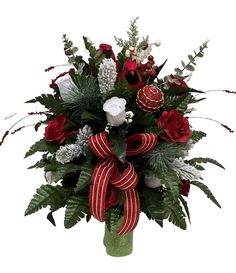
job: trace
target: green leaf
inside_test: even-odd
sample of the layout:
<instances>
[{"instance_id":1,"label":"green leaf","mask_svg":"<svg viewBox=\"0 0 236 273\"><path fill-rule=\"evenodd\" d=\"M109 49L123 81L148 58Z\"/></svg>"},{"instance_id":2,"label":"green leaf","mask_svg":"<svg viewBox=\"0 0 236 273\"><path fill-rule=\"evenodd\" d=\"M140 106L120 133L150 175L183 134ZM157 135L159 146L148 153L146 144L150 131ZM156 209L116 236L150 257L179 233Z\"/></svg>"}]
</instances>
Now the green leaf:
<instances>
[{"instance_id":1,"label":"green leaf","mask_svg":"<svg viewBox=\"0 0 236 273\"><path fill-rule=\"evenodd\" d=\"M167 170L160 174L159 173L159 177L161 181L161 183L165 185L167 189L169 189L170 192L174 201L175 200L180 196L179 190L179 186L181 183L180 179L179 178L173 170L169 167L168 166Z\"/></svg>"},{"instance_id":2,"label":"green leaf","mask_svg":"<svg viewBox=\"0 0 236 273\"><path fill-rule=\"evenodd\" d=\"M220 208L221 208L220 204L218 202L211 191L210 190L204 183L197 181L190 181L190 185L191 184L196 186L203 191L210 200Z\"/></svg>"},{"instance_id":3,"label":"green leaf","mask_svg":"<svg viewBox=\"0 0 236 273\"><path fill-rule=\"evenodd\" d=\"M81 170L81 166L76 164L70 163L62 164L58 162L53 162L53 163L48 165L45 167L45 171L53 171L53 177L55 182L57 182L62 179L68 174L73 173L75 173Z\"/></svg>"},{"instance_id":4,"label":"green leaf","mask_svg":"<svg viewBox=\"0 0 236 273\"><path fill-rule=\"evenodd\" d=\"M201 52L200 51L197 55L197 57L203 57L205 55Z\"/></svg>"},{"instance_id":5,"label":"green leaf","mask_svg":"<svg viewBox=\"0 0 236 273\"><path fill-rule=\"evenodd\" d=\"M67 204L65 213L64 224L65 228L70 228L72 227L80 221L85 215L88 211L88 198L84 196L72 196L67 200Z\"/></svg>"},{"instance_id":6,"label":"green leaf","mask_svg":"<svg viewBox=\"0 0 236 273\"><path fill-rule=\"evenodd\" d=\"M189 105L191 98L192 100L192 96L191 94L187 94L181 102L176 108L176 110L182 113L183 113L187 110L188 106L188 103Z\"/></svg>"},{"instance_id":7,"label":"green leaf","mask_svg":"<svg viewBox=\"0 0 236 273\"><path fill-rule=\"evenodd\" d=\"M47 218L52 224L52 225L56 226L56 225L53 215L53 211L52 211L48 213Z\"/></svg>"},{"instance_id":8,"label":"green leaf","mask_svg":"<svg viewBox=\"0 0 236 273\"><path fill-rule=\"evenodd\" d=\"M25 216L29 215L33 213L34 213L40 209L49 205L55 207L62 203L63 199L64 201L64 196L60 190L60 188L49 185L42 185L41 187L37 189L36 193L33 197L28 206L28 207L25 212Z\"/></svg>"},{"instance_id":9,"label":"green leaf","mask_svg":"<svg viewBox=\"0 0 236 273\"><path fill-rule=\"evenodd\" d=\"M47 109L55 114L59 114L63 112L64 110L64 105L62 100L54 95L48 94L43 94L40 96L38 96L31 100L25 102L28 103L33 103L38 102L47 108Z\"/></svg>"},{"instance_id":10,"label":"green leaf","mask_svg":"<svg viewBox=\"0 0 236 273\"><path fill-rule=\"evenodd\" d=\"M180 197L179 198L184 208L189 221L191 224L190 213L188 207L188 205L185 199L180 195Z\"/></svg>"},{"instance_id":11,"label":"green leaf","mask_svg":"<svg viewBox=\"0 0 236 273\"><path fill-rule=\"evenodd\" d=\"M175 70L176 74L181 75L182 75L182 73L181 69L177 68L173 69Z\"/></svg>"},{"instance_id":12,"label":"green leaf","mask_svg":"<svg viewBox=\"0 0 236 273\"><path fill-rule=\"evenodd\" d=\"M194 57L192 55L188 55L189 60L192 62L194 61Z\"/></svg>"},{"instance_id":13,"label":"green leaf","mask_svg":"<svg viewBox=\"0 0 236 273\"><path fill-rule=\"evenodd\" d=\"M120 161L123 163L124 163L126 156L126 150L127 146L125 137L126 133L126 131L121 129L117 129L113 127L110 131L110 138L112 146L112 150L113 152L119 160Z\"/></svg>"},{"instance_id":14,"label":"green leaf","mask_svg":"<svg viewBox=\"0 0 236 273\"><path fill-rule=\"evenodd\" d=\"M179 200L177 199L172 199L170 194L167 193L167 194L164 198L165 214L169 221L178 227L182 229L186 230L187 226L185 219L185 215L183 211Z\"/></svg>"},{"instance_id":15,"label":"green leaf","mask_svg":"<svg viewBox=\"0 0 236 273\"><path fill-rule=\"evenodd\" d=\"M185 67L185 65L184 61L181 61L182 66Z\"/></svg>"},{"instance_id":16,"label":"green leaf","mask_svg":"<svg viewBox=\"0 0 236 273\"><path fill-rule=\"evenodd\" d=\"M38 141L30 147L29 151L25 154L25 158L32 155L37 152L48 152L53 153L57 151L59 147L59 145L55 143L51 142L47 142L44 138Z\"/></svg>"},{"instance_id":17,"label":"green leaf","mask_svg":"<svg viewBox=\"0 0 236 273\"><path fill-rule=\"evenodd\" d=\"M194 166L195 164L204 163L210 163L215 165L223 169L225 169L223 165L220 164L220 163L213 159L209 158L197 157L199 158L194 158L190 160L188 160L188 163Z\"/></svg>"},{"instance_id":18,"label":"green leaf","mask_svg":"<svg viewBox=\"0 0 236 273\"><path fill-rule=\"evenodd\" d=\"M192 65L187 65L185 68L189 71L193 72L195 69Z\"/></svg>"},{"instance_id":19,"label":"green leaf","mask_svg":"<svg viewBox=\"0 0 236 273\"><path fill-rule=\"evenodd\" d=\"M199 131L194 131L193 130L191 139L193 144L194 144L196 143L204 137L206 137L207 134L205 132Z\"/></svg>"},{"instance_id":20,"label":"green leaf","mask_svg":"<svg viewBox=\"0 0 236 273\"><path fill-rule=\"evenodd\" d=\"M92 183L91 178L93 170L92 166L89 164L87 164L83 166L78 181L76 185L75 192L77 192L81 190L90 184Z\"/></svg>"}]
</instances>

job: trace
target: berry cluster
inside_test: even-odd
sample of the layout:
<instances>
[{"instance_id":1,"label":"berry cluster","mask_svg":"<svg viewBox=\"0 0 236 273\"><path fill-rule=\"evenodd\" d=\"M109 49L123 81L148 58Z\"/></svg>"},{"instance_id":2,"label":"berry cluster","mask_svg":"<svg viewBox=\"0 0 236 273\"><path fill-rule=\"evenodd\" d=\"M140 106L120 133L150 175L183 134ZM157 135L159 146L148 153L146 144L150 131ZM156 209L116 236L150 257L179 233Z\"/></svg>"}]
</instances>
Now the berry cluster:
<instances>
[{"instance_id":1,"label":"berry cluster","mask_svg":"<svg viewBox=\"0 0 236 273\"><path fill-rule=\"evenodd\" d=\"M152 76L156 77L157 76L157 72L158 66L154 65L155 64L154 57L151 55L148 56L148 61L144 64L140 63L138 64L137 69L139 70L142 77L148 77Z\"/></svg>"}]
</instances>

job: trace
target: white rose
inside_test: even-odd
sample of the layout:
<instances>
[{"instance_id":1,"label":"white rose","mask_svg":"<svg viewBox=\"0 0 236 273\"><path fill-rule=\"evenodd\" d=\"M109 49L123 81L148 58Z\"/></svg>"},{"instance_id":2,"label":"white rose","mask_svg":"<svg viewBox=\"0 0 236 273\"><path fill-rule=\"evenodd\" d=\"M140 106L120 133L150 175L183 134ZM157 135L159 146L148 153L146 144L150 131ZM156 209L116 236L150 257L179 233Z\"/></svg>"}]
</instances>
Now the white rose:
<instances>
[{"instance_id":1,"label":"white rose","mask_svg":"<svg viewBox=\"0 0 236 273\"><path fill-rule=\"evenodd\" d=\"M61 96L63 101L68 102L72 102L73 100L73 94L78 92L78 88L77 87L72 80L69 74L66 74L66 75L57 79L55 83L56 83L59 89L60 93Z\"/></svg>"},{"instance_id":2,"label":"white rose","mask_svg":"<svg viewBox=\"0 0 236 273\"><path fill-rule=\"evenodd\" d=\"M161 186L161 184L160 179L150 174L151 175L145 175L144 180L145 185L149 188L156 188Z\"/></svg>"},{"instance_id":3,"label":"white rose","mask_svg":"<svg viewBox=\"0 0 236 273\"><path fill-rule=\"evenodd\" d=\"M124 123L126 116L125 108L126 102L126 100L122 98L114 97L112 97L105 102L103 106L103 109L106 113L106 117L108 122L113 126L117 127Z\"/></svg>"}]
</instances>

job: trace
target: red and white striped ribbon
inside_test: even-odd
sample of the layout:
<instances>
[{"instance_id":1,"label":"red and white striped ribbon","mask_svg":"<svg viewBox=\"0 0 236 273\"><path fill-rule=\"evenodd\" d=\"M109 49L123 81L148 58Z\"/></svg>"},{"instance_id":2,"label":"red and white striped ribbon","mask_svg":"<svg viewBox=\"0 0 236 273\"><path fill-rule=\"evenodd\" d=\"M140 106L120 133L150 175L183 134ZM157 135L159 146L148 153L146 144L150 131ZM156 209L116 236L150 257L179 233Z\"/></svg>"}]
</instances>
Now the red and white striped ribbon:
<instances>
[{"instance_id":1,"label":"red and white striped ribbon","mask_svg":"<svg viewBox=\"0 0 236 273\"><path fill-rule=\"evenodd\" d=\"M138 223L140 211L140 201L138 193L135 188L138 181L138 177L132 164L126 160L122 167L122 173L119 172L120 163L113 153L111 145L108 139L108 134L104 132L90 137L89 142L90 147L96 156L102 159L96 166L92 175L92 183L89 190L89 205L91 213L94 217L100 221L104 221L106 194L109 181L114 186L122 190L125 196L124 209L124 222L117 232L119 235L123 235L133 230ZM128 148L126 155L129 156L148 152L154 148L157 142L157 136L154 134L136 134L127 139Z\"/></svg>"}]
</instances>

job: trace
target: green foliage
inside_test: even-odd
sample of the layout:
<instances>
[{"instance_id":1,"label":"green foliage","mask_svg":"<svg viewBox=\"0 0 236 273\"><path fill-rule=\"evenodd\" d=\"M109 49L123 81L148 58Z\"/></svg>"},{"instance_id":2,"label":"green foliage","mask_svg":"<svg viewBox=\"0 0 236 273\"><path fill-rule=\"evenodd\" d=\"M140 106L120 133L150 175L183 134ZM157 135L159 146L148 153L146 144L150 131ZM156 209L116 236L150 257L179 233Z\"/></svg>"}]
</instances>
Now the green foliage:
<instances>
[{"instance_id":1,"label":"green foliage","mask_svg":"<svg viewBox=\"0 0 236 273\"><path fill-rule=\"evenodd\" d=\"M180 112L183 113L187 110L189 104L192 98L192 96L190 93L186 93L186 94L180 96L174 95L167 95L165 96L163 109L166 111L171 111L169 110L175 109Z\"/></svg>"},{"instance_id":2,"label":"green foliage","mask_svg":"<svg viewBox=\"0 0 236 273\"><path fill-rule=\"evenodd\" d=\"M127 146L126 141L126 135L127 131L122 129L113 127L110 131L110 138L112 146L112 151L121 162L124 163L126 156L126 150Z\"/></svg>"},{"instance_id":3,"label":"green foliage","mask_svg":"<svg viewBox=\"0 0 236 273\"><path fill-rule=\"evenodd\" d=\"M188 147L189 146L185 143L180 143L164 142L160 142L153 150L144 155L143 156L143 157L148 159L148 164L154 172L158 172L161 173L167 171L168 171L169 165L175 158L184 157L184 155Z\"/></svg>"},{"instance_id":4,"label":"green foliage","mask_svg":"<svg viewBox=\"0 0 236 273\"><path fill-rule=\"evenodd\" d=\"M187 226L185 218L185 213L184 213L181 205L179 199L175 199L173 200L171 195L168 193L167 193L163 200L165 209L165 215L168 220L175 225L180 228L186 230Z\"/></svg>"},{"instance_id":5,"label":"green foliage","mask_svg":"<svg viewBox=\"0 0 236 273\"><path fill-rule=\"evenodd\" d=\"M76 185L75 192L77 192L81 190L90 184L91 184L91 178L93 170L92 166L90 164L86 164L81 168L81 172Z\"/></svg>"},{"instance_id":6,"label":"green foliage","mask_svg":"<svg viewBox=\"0 0 236 273\"><path fill-rule=\"evenodd\" d=\"M65 199L68 197L69 192L64 190L62 187L58 186L55 187L51 185L42 185L41 187L37 189L36 193L33 197L28 206L28 207L25 212L25 216L29 215L47 206L51 206L51 208L58 208L64 206Z\"/></svg>"},{"instance_id":7,"label":"green foliage","mask_svg":"<svg viewBox=\"0 0 236 273\"><path fill-rule=\"evenodd\" d=\"M85 214L89 213L88 204L88 197L82 196L72 196L67 200L66 204L67 203L65 214L64 223L65 228L70 228L74 226L76 224L83 218L84 218Z\"/></svg>"},{"instance_id":8,"label":"green foliage","mask_svg":"<svg viewBox=\"0 0 236 273\"><path fill-rule=\"evenodd\" d=\"M92 43L88 40L88 38L83 36L83 40L85 45L85 47L89 52L90 56L89 61L89 67L91 74L96 76L98 71L98 68L101 63L103 59L103 55L100 51L96 49Z\"/></svg>"},{"instance_id":9,"label":"green foliage","mask_svg":"<svg viewBox=\"0 0 236 273\"><path fill-rule=\"evenodd\" d=\"M180 194L179 199L181 202L185 211L189 221L191 224L190 214L189 210L188 205L185 199L184 199Z\"/></svg>"},{"instance_id":10,"label":"green foliage","mask_svg":"<svg viewBox=\"0 0 236 273\"><path fill-rule=\"evenodd\" d=\"M199 131L194 131L196 130L192 131L192 135L191 139L193 144L194 144L196 143L204 137L206 137L207 134L205 132Z\"/></svg>"},{"instance_id":11,"label":"green foliage","mask_svg":"<svg viewBox=\"0 0 236 273\"><path fill-rule=\"evenodd\" d=\"M65 54L68 58L68 62L69 64L73 64L77 69L81 66L81 63L86 63L83 60L82 56L74 55L77 53L78 49L78 48L73 46L73 42L67 38L66 34L63 34L64 52Z\"/></svg>"},{"instance_id":12,"label":"green foliage","mask_svg":"<svg viewBox=\"0 0 236 273\"><path fill-rule=\"evenodd\" d=\"M158 175L158 176L160 179L162 184L166 186L166 187L169 191L171 195L173 200L177 200L180 195L179 190L179 186L181 183L180 179L176 174L170 167L163 172Z\"/></svg>"},{"instance_id":13,"label":"green foliage","mask_svg":"<svg viewBox=\"0 0 236 273\"><path fill-rule=\"evenodd\" d=\"M76 173L81 170L81 166L76 164L70 163L62 164L56 161L53 161L45 167L45 171L52 171L53 173L53 177L55 182L56 182L64 178L67 174Z\"/></svg>"},{"instance_id":14,"label":"green foliage","mask_svg":"<svg viewBox=\"0 0 236 273\"><path fill-rule=\"evenodd\" d=\"M37 152L46 152L53 153L57 151L59 147L59 145L55 143L51 142L47 142L44 138L38 141L30 147L29 151L25 154L25 158L32 155Z\"/></svg>"},{"instance_id":15,"label":"green foliage","mask_svg":"<svg viewBox=\"0 0 236 273\"><path fill-rule=\"evenodd\" d=\"M151 189L144 187L141 193L141 200L143 199L142 205L141 207L144 212L148 218L149 219L155 220L156 222L160 224L163 220L165 217L165 213L163 205L163 193L158 189Z\"/></svg>"},{"instance_id":16,"label":"green foliage","mask_svg":"<svg viewBox=\"0 0 236 273\"><path fill-rule=\"evenodd\" d=\"M218 202L211 191L210 190L204 183L197 181L190 181L190 184L197 186L198 188L202 190L211 201L220 208L221 208L220 204Z\"/></svg>"},{"instance_id":17,"label":"green foliage","mask_svg":"<svg viewBox=\"0 0 236 273\"><path fill-rule=\"evenodd\" d=\"M120 80L116 82L113 88L113 90L106 95L105 99L108 99L115 96L126 99L127 103L128 103L131 98L132 94L132 89L131 91L128 83L126 79L120 79Z\"/></svg>"},{"instance_id":18,"label":"green foliage","mask_svg":"<svg viewBox=\"0 0 236 273\"><path fill-rule=\"evenodd\" d=\"M197 168L198 166L199 168L199 164L202 163L210 163L215 165L223 169L225 169L223 165L220 164L220 163L213 159L209 158L197 157L199 158L194 158L190 160L189 160L185 162Z\"/></svg>"},{"instance_id":19,"label":"green foliage","mask_svg":"<svg viewBox=\"0 0 236 273\"><path fill-rule=\"evenodd\" d=\"M189 70L187 71L193 72L195 70L196 62L197 57L203 57L204 55L204 49L208 47L207 45L208 41L206 42L205 42L199 47L199 51L198 52L194 51L194 56L192 55L188 55L188 61L186 65L184 61L181 61L182 67L183 68L176 68L174 69L177 75L182 76L184 70Z\"/></svg>"},{"instance_id":20,"label":"green foliage","mask_svg":"<svg viewBox=\"0 0 236 273\"><path fill-rule=\"evenodd\" d=\"M106 215L105 219L106 225L108 229L111 233L116 233L117 229L117 223L118 221L121 217L121 211L120 207L111 207L107 212L106 210Z\"/></svg>"},{"instance_id":21,"label":"green foliage","mask_svg":"<svg viewBox=\"0 0 236 273\"><path fill-rule=\"evenodd\" d=\"M123 69L124 64L127 58L125 55L125 53L127 48L124 47L117 55L118 67L119 67L119 71L120 73Z\"/></svg>"},{"instance_id":22,"label":"green foliage","mask_svg":"<svg viewBox=\"0 0 236 273\"><path fill-rule=\"evenodd\" d=\"M65 108L63 102L57 95L47 94L43 94L39 96L38 96L31 100L25 102L28 103L34 103L38 102L46 108L51 112L57 115L65 111Z\"/></svg>"},{"instance_id":23,"label":"green foliage","mask_svg":"<svg viewBox=\"0 0 236 273\"><path fill-rule=\"evenodd\" d=\"M127 30L128 40L124 40L121 38L117 38L115 35L114 38L115 40L117 45L122 48L137 47L138 49L142 48L143 45L148 43L148 36L144 38L144 36L139 44L139 33L138 29L137 22L139 18L137 16L135 19L130 22L130 26L128 32Z\"/></svg>"}]
</instances>

